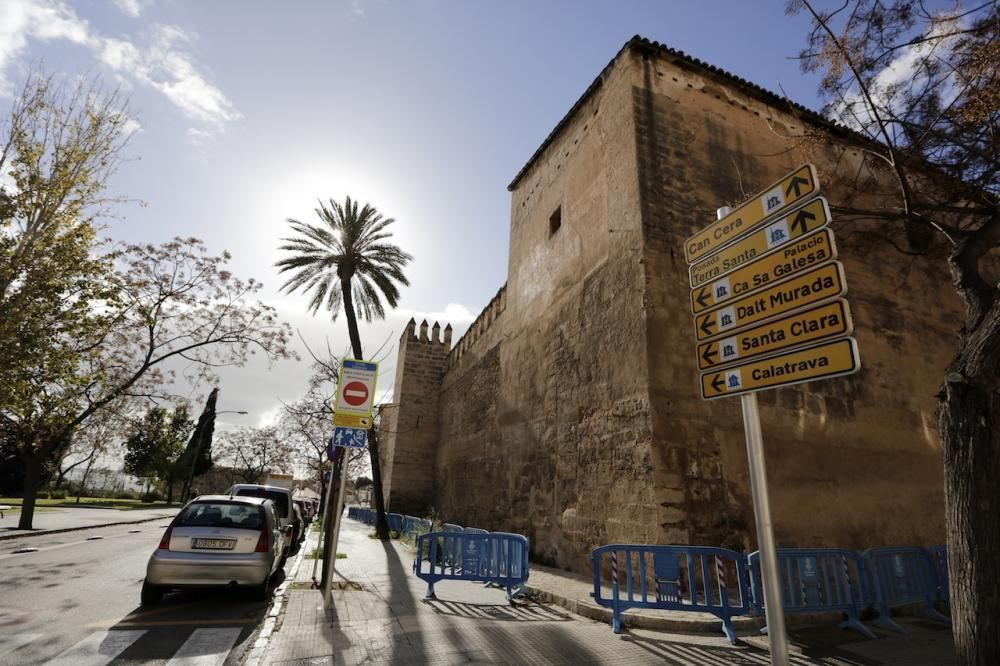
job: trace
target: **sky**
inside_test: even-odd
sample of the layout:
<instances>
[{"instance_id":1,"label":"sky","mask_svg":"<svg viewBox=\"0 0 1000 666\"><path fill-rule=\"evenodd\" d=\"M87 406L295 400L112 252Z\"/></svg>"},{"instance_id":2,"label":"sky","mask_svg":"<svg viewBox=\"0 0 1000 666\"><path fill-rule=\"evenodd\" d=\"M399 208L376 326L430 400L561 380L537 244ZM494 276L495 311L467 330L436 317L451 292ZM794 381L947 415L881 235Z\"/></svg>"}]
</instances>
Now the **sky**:
<instances>
[{"instance_id":1,"label":"sky","mask_svg":"<svg viewBox=\"0 0 1000 666\"><path fill-rule=\"evenodd\" d=\"M360 330L367 354L382 361L377 397L390 401L397 341L408 318L453 324L457 339L506 280L510 198L506 187L559 120L631 36L639 33L818 109L816 77L802 74L794 57L805 42L806 18L785 16L783 2L577 0L568 2L443 0L338 0L286 2L219 0L0 0L0 113L7 113L13 94L33 64L69 76L98 76L128 93L136 130L109 193L130 198L108 222L108 232L116 241L160 243L176 236L201 238L213 252L231 251L233 273L264 282L261 297L315 349L348 350L346 322L306 313L306 296L281 292L283 280L274 267L289 217L314 222L316 200L351 196L395 219L394 241L413 256L399 309ZM310 363L289 361L269 367L262 362L221 372L219 411L248 411L248 415L220 414L220 427L266 424L306 390Z\"/></svg>"}]
</instances>

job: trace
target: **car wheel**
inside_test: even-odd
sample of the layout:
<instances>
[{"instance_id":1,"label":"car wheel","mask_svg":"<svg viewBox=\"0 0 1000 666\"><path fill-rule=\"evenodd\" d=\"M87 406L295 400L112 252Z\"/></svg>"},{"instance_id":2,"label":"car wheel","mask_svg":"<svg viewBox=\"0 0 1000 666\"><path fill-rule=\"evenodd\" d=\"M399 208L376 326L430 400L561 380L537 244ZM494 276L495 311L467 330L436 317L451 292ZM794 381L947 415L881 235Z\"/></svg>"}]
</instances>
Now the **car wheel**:
<instances>
[{"instance_id":1,"label":"car wheel","mask_svg":"<svg viewBox=\"0 0 1000 666\"><path fill-rule=\"evenodd\" d=\"M141 591L141 605L146 606L151 606L159 603L164 593L164 588L150 584L144 580Z\"/></svg>"}]
</instances>

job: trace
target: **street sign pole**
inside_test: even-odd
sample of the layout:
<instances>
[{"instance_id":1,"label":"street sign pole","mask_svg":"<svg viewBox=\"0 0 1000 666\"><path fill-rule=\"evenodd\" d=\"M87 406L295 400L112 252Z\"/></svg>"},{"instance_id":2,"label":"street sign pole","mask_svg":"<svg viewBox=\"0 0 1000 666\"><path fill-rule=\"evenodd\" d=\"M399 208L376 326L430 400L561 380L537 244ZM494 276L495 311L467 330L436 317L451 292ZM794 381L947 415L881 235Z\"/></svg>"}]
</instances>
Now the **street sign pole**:
<instances>
[{"instance_id":1,"label":"street sign pole","mask_svg":"<svg viewBox=\"0 0 1000 666\"><path fill-rule=\"evenodd\" d=\"M776 550L769 504L762 435L756 393L741 395L741 402L749 463L752 493L760 556L762 586L764 590L766 619L768 630L771 661L775 666L787 666L789 662L787 637L780 593ZM720 220L730 213L728 206L717 209L717 216Z\"/></svg>"},{"instance_id":2,"label":"street sign pole","mask_svg":"<svg viewBox=\"0 0 1000 666\"><path fill-rule=\"evenodd\" d=\"M332 600L332 579L335 572L335 564L341 524L341 519L343 512L343 501L347 477L349 451L345 450L342 459L342 469L339 487L334 512L333 535L330 553L324 553L325 584L323 594L325 608L330 608Z\"/></svg>"},{"instance_id":3,"label":"street sign pole","mask_svg":"<svg viewBox=\"0 0 1000 666\"><path fill-rule=\"evenodd\" d=\"M329 505L332 486L332 478L331 482L327 482L324 491L324 495L322 499L323 508L323 517L321 525L326 526L326 529L321 529L319 543L321 545L325 543L326 534L329 529L330 523L330 509ZM314 558L314 564L312 574L312 579L314 582L314 590L315 588L316 574L320 558Z\"/></svg>"}]
</instances>

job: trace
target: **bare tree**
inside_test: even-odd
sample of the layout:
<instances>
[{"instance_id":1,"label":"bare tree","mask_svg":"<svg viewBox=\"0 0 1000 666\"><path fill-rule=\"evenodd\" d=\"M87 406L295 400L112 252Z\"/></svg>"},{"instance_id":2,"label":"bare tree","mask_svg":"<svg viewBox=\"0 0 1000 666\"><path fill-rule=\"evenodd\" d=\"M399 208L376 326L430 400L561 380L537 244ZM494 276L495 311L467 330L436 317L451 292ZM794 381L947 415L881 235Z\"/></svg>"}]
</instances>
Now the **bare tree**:
<instances>
[{"instance_id":1,"label":"bare tree","mask_svg":"<svg viewBox=\"0 0 1000 666\"><path fill-rule=\"evenodd\" d=\"M290 472L294 463L291 454L276 425L264 427L242 427L226 432L221 436L218 450L219 455L230 461L235 475L245 483L259 483L267 472Z\"/></svg>"},{"instance_id":2,"label":"bare tree","mask_svg":"<svg viewBox=\"0 0 1000 666\"><path fill-rule=\"evenodd\" d=\"M852 185L883 204L865 208L833 207L840 217L862 224L870 236L905 253L946 262L955 288L966 308L963 320L956 323L959 345L938 392L938 430L944 453L945 504L953 630L960 664L1000 664L1000 567L995 565L1000 546L1000 494L996 486L1000 473L1000 269L997 250L1000 245L1000 14L997 2L956 3L945 10L929 10L922 1L847 0L826 11L816 0L792 0L789 12L807 11L812 21L807 46L800 56L804 70L822 72L821 93L827 101L824 113L863 135L839 139L841 147L862 148L866 158ZM821 132L823 142L831 140L830 133Z\"/></svg>"}]
</instances>

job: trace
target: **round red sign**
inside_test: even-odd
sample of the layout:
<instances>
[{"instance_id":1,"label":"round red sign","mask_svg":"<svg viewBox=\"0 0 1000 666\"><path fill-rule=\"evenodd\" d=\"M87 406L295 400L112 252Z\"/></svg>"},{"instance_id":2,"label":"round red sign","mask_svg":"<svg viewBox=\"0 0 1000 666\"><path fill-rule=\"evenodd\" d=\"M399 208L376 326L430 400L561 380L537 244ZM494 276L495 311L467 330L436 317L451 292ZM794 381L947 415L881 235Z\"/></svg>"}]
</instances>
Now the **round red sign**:
<instances>
[{"instance_id":1,"label":"round red sign","mask_svg":"<svg viewBox=\"0 0 1000 666\"><path fill-rule=\"evenodd\" d=\"M346 383L343 392L343 399L348 405L355 406L359 406L365 403L368 398L368 389L365 384L357 381Z\"/></svg>"}]
</instances>

